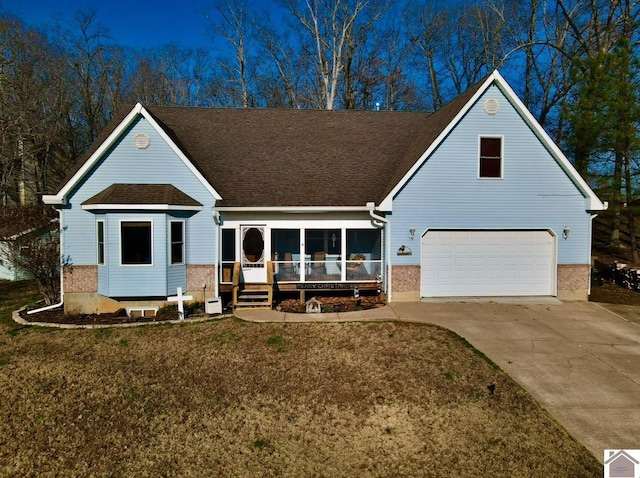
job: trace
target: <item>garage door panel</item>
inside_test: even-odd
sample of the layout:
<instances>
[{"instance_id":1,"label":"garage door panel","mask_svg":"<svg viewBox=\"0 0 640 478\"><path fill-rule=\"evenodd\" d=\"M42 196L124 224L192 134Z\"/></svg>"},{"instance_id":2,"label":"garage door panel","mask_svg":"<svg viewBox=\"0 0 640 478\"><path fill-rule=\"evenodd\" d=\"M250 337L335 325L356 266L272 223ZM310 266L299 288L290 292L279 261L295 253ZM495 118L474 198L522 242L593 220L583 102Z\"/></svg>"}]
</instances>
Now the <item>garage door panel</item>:
<instances>
[{"instance_id":1,"label":"garage door panel","mask_svg":"<svg viewBox=\"0 0 640 478\"><path fill-rule=\"evenodd\" d=\"M555 238L547 231L489 231L475 230L441 231L433 230L427 232L422 239L421 295L426 297L447 296L483 296L550 295L554 294L555 268Z\"/></svg>"},{"instance_id":2,"label":"garage door panel","mask_svg":"<svg viewBox=\"0 0 640 478\"><path fill-rule=\"evenodd\" d=\"M437 252L440 253L450 253L455 252L455 245L453 244L440 244L438 247Z\"/></svg>"}]
</instances>

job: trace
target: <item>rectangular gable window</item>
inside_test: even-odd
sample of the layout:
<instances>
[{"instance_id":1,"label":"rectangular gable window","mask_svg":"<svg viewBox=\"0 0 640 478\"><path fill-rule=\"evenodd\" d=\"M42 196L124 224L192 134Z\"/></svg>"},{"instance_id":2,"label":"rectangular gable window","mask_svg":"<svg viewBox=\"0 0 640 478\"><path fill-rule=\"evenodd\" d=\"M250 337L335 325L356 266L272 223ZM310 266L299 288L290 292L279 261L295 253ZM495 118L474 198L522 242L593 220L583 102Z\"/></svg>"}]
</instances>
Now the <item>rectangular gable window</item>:
<instances>
[{"instance_id":1,"label":"rectangular gable window","mask_svg":"<svg viewBox=\"0 0 640 478\"><path fill-rule=\"evenodd\" d=\"M498 137L480 137L479 178L502 178L502 138Z\"/></svg>"},{"instance_id":2,"label":"rectangular gable window","mask_svg":"<svg viewBox=\"0 0 640 478\"><path fill-rule=\"evenodd\" d=\"M104 221L100 220L101 221L97 221L97 261L98 265L105 265L105 254L104 231Z\"/></svg>"},{"instance_id":3,"label":"rectangular gable window","mask_svg":"<svg viewBox=\"0 0 640 478\"><path fill-rule=\"evenodd\" d=\"M121 224L121 265L152 265L152 221L123 221Z\"/></svg>"},{"instance_id":4,"label":"rectangular gable window","mask_svg":"<svg viewBox=\"0 0 640 478\"><path fill-rule=\"evenodd\" d=\"M184 250L185 252L184 243L184 221L170 221L170 240L171 244L170 248L171 252L171 264L184 264Z\"/></svg>"}]
</instances>

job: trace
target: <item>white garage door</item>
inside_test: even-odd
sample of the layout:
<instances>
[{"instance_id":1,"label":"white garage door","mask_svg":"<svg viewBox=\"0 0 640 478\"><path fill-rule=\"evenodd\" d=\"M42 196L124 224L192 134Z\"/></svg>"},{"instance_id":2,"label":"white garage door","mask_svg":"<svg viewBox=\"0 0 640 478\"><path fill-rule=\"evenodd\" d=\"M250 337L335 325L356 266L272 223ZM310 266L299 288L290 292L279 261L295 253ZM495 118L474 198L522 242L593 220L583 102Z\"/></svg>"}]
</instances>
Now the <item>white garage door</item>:
<instances>
[{"instance_id":1,"label":"white garage door","mask_svg":"<svg viewBox=\"0 0 640 478\"><path fill-rule=\"evenodd\" d=\"M555 295L555 238L547 231L461 230L430 230L422 237L421 260L421 293L422 297L477 296L512 296Z\"/></svg>"}]
</instances>

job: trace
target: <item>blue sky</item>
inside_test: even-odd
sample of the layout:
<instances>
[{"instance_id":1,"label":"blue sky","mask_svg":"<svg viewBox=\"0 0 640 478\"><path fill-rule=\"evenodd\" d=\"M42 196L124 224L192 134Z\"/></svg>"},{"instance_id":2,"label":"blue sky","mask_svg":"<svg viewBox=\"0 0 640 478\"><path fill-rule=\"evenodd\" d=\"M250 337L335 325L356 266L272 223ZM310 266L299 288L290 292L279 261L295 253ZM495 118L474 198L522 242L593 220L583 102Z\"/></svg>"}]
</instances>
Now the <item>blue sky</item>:
<instances>
[{"instance_id":1,"label":"blue sky","mask_svg":"<svg viewBox=\"0 0 640 478\"><path fill-rule=\"evenodd\" d=\"M29 26L39 27L53 24L57 18L64 24L73 23L75 13L80 9L92 8L97 10L97 21L107 27L114 40L118 45L144 49L175 42L184 47L206 46L210 41L206 35L207 21L201 11L213 9L213 0L148 0L144 1L120 0L0 0L0 12L13 14L20 18ZM270 4L269 0L255 1L251 3Z\"/></svg>"}]
</instances>

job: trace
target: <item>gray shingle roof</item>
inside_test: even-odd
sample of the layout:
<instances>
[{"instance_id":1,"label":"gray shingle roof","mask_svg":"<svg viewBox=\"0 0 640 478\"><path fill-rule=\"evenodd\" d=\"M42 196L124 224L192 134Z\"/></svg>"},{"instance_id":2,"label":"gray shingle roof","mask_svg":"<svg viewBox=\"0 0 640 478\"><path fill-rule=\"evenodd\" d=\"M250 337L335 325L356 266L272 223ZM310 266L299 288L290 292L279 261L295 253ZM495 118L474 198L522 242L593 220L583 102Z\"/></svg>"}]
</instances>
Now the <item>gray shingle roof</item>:
<instances>
[{"instance_id":1,"label":"gray shingle roof","mask_svg":"<svg viewBox=\"0 0 640 478\"><path fill-rule=\"evenodd\" d=\"M232 207L276 206L364 206L369 200L379 204L391 191L482 85L483 80L434 114L399 112L343 111L269 109L234 109L149 106L147 110L213 187L224 198L216 205ZM70 178L126 116L130 109L116 116L71 173ZM140 203L140 195L136 194L136 202Z\"/></svg>"},{"instance_id":2,"label":"gray shingle roof","mask_svg":"<svg viewBox=\"0 0 640 478\"><path fill-rule=\"evenodd\" d=\"M113 184L104 190L83 202L82 205L95 205L102 204L106 205L127 204L158 205L196 206L203 206L197 201L170 184Z\"/></svg>"}]
</instances>

